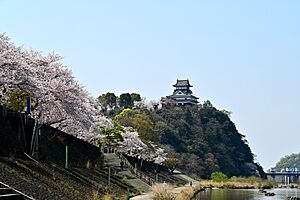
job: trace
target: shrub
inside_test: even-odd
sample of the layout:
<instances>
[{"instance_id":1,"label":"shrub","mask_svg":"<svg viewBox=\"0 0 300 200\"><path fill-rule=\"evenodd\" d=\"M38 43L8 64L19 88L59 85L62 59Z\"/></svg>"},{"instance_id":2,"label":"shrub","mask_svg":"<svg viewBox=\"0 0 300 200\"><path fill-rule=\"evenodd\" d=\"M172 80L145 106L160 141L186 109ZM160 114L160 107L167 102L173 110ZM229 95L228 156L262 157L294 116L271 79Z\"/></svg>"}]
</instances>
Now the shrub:
<instances>
[{"instance_id":1,"label":"shrub","mask_svg":"<svg viewBox=\"0 0 300 200\"><path fill-rule=\"evenodd\" d=\"M88 195L87 198L89 200L101 200L101 198L98 192L96 191L94 191Z\"/></svg>"},{"instance_id":2,"label":"shrub","mask_svg":"<svg viewBox=\"0 0 300 200\"><path fill-rule=\"evenodd\" d=\"M103 196L102 200L113 200L113 198L109 195L107 194Z\"/></svg>"},{"instance_id":3,"label":"shrub","mask_svg":"<svg viewBox=\"0 0 300 200\"><path fill-rule=\"evenodd\" d=\"M175 200L190 200L194 194L194 189L192 187L189 187L184 189L179 193L177 195L176 193Z\"/></svg>"},{"instance_id":4,"label":"shrub","mask_svg":"<svg viewBox=\"0 0 300 200\"><path fill-rule=\"evenodd\" d=\"M211 179L214 181L219 182L223 181L227 181L228 179L227 175L224 174L220 172L213 172L211 175Z\"/></svg>"},{"instance_id":5,"label":"shrub","mask_svg":"<svg viewBox=\"0 0 300 200\"><path fill-rule=\"evenodd\" d=\"M276 187L277 187L277 183L276 182L267 180L268 181L264 181L261 187L265 189L270 189Z\"/></svg>"},{"instance_id":6,"label":"shrub","mask_svg":"<svg viewBox=\"0 0 300 200\"><path fill-rule=\"evenodd\" d=\"M174 198L173 194L172 193L172 189L174 188L169 185L165 184L154 184L156 185L152 186L152 191L153 189L154 196L153 200L173 200Z\"/></svg>"}]
</instances>

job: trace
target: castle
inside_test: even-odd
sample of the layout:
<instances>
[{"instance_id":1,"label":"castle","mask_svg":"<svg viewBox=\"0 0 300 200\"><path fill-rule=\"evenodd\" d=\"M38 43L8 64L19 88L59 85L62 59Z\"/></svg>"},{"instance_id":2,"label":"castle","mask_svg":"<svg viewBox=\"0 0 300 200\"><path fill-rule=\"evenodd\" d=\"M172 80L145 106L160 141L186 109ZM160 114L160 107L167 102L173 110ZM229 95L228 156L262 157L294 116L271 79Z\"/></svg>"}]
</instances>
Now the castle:
<instances>
[{"instance_id":1,"label":"castle","mask_svg":"<svg viewBox=\"0 0 300 200\"><path fill-rule=\"evenodd\" d=\"M191 106L196 105L199 103L198 100L199 98L192 95L192 90L191 92L190 87L192 87L192 84L191 86L188 79L186 80L177 80L176 84L172 85L175 87L173 94L162 98L160 102L164 105L171 104L175 104L178 106Z\"/></svg>"}]
</instances>

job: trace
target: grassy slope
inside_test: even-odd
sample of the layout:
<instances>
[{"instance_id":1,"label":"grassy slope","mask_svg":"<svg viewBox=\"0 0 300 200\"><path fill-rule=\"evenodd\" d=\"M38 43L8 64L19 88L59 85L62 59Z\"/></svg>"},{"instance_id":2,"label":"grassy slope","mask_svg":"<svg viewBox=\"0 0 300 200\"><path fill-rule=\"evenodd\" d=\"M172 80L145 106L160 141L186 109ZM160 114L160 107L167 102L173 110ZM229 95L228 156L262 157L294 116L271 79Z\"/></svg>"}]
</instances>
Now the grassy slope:
<instances>
[{"instance_id":1,"label":"grassy slope","mask_svg":"<svg viewBox=\"0 0 300 200\"><path fill-rule=\"evenodd\" d=\"M127 185L116 179L111 184L110 190L105 183L97 182L94 179L95 174L101 179L106 179L107 177L91 169L83 170L90 172L83 175L78 175L71 170L67 170L54 164L48 163L35 163L37 162L21 159L6 158L0 157L0 181L1 181L19 190L24 193L37 199L89 199L91 193L98 190L101 195L108 193L116 197L122 197L126 196L127 188L131 189L133 191L131 186Z\"/></svg>"}]
</instances>

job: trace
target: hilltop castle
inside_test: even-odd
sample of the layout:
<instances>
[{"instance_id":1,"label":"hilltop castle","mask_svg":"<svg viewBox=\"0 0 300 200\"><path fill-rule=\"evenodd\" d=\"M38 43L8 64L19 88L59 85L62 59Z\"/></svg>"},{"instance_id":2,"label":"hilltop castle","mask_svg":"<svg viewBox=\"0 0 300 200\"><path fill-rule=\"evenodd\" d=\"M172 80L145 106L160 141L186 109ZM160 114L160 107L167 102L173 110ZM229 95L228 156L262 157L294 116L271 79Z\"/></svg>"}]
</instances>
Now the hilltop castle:
<instances>
[{"instance_id":1,"label":"hilltop castle","mask_svg":"<svg viewBox=\"0 0 300 200\"><path fill-rule=\"evenodd\" d=\"M186 80L177 80L176 84L174 85L175 89L172 95L167 96L162 98L160 102L164 105L171 104L175 104L178 106L191 106L196 105L199 103L198 100L199 98L192 95L192 90L191 92L190 87L192 87L192 84L191 86L188 79Z\"/></svg>"}]
</instances>

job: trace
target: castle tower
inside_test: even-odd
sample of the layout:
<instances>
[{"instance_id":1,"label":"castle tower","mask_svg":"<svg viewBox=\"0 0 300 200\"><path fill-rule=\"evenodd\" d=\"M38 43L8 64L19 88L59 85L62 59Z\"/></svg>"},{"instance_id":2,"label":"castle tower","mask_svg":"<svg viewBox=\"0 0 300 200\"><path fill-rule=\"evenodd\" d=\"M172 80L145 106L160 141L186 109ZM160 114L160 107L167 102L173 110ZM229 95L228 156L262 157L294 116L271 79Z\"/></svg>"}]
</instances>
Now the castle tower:
<instances>
[{"instance_id":1,"label":"castle tower","mask_svg":"<svg viewBox=\"0 0 300 200\"><path fill-rule=\"evenodd\" d=\"M172 85L176 88L175 89L172 95L165 97L167 98L162 98L162 102L169 100L173 100L176 104L178 106L191 106L196 105L198 104L198 100L199 98L192 95L192 92L190 88L193 86L191 85L190 84L188 79L186 80L177 80L176 84Z\"/></svg>"}]
</instances>

